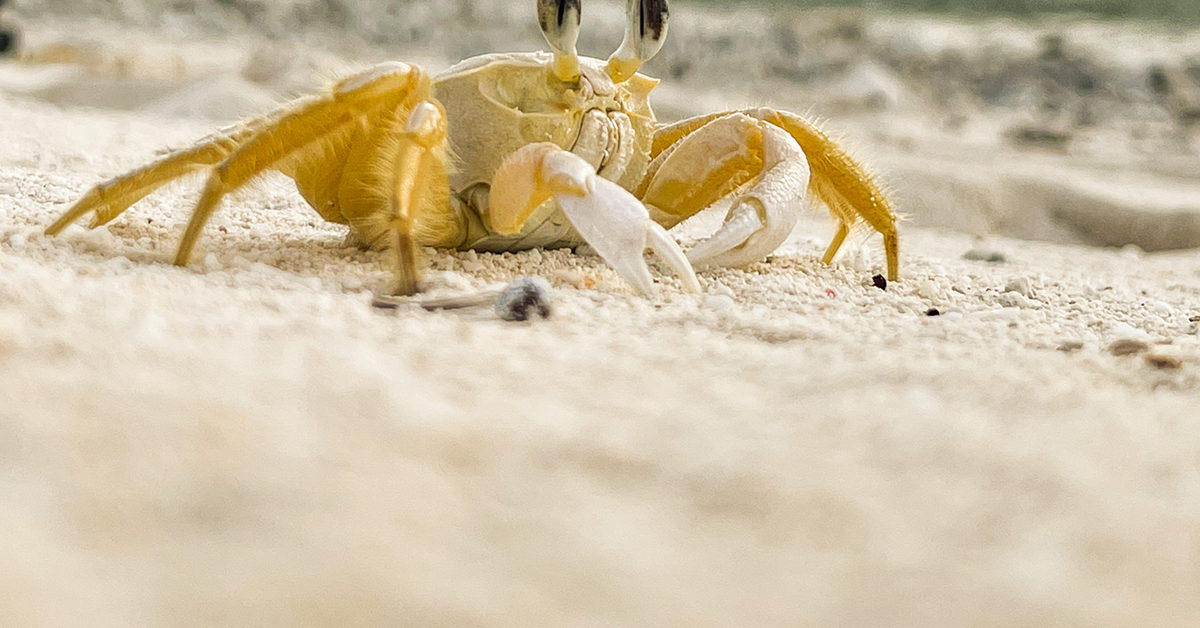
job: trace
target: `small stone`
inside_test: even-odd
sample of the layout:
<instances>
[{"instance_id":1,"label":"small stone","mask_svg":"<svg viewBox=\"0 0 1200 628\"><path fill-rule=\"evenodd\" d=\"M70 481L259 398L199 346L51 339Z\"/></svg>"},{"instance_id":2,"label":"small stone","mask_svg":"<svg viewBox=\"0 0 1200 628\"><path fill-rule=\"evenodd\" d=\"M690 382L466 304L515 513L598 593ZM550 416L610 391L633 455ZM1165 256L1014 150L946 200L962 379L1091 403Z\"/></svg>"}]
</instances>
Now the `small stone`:
<instances>
[{"instance_id":1,"label":"small stone","mask_svg":"<svg viewBox=\"0 0 1200 628\"><path fill-rule=\"evenodd\" d=\"M919 296L927 300L932 300L938 298L940 295L937 285L931 280L925 280L919 284L916 291Z\"/></svg>"},{"instance_id":2,"label":"small stone","mask_svg":"<svg viewBox=\"0 0 1200 628\"><path fill-rule=\"evenodd\" d=\"M1111 343L1108 348L1109 352L1117 356L1131 355L1144 352L1149 350L1149 345L1144 341L1127 338L1123 338Z\"/></svg>"},{"instance_id":3,"label":"small stone","mask_svg":"<svg viewBox=\"0 0 1200 628\"><path fill-rule=\"evenodd\" d=\"M539 277L518 277L508 284L496 300L494 308L500 318L507 321L525 321L535 316L542 318L548 318L551 312L550 305L552 289L547 281Z\"/></svg>"},{"instance_id":4,"label":"small stone","mask_svg":"<svg viewBox=\"0 0 1200 628\"><path fill-rule=\"evenodd\" d=\"M731 299L734 299L735 294L731 288L719 281L713 283L709 290L710 294L727 296Z\"/></svg>"},{"instance_id":5,"label":"small stone","mask_svg":"<svg viewBox=\"0 0 1200 628\"><path fill-rule=\"evenodd\" d=\"M581 271L574 269L561 269L554 272L552 276L556 280L577 289L581 289L585 287L586 279L585 275Z\"/></svg>"},{"instance_id":6,"label":"small stone","mask_svg":"<svg viewBox=\"0 0 1200 628\"><path fill-rule=\"evenodd\" d=\"M27 244L27 238L26 233L18 232L10 235L8 239L9 245L13 250L21 250L25 248Z\"/></svg>"},{"instance_id":7,"label":"small stone","mask_svg":"<svg viewBox=\"0 0 1200 628\"><path fill-rule=\"evenodd\" d=\"M479 273L485 270L485 265L477 261L467 260L463 260L459 263L464 271L470 273Z\"/></svg>"},{"instance_id":8,"label":"small stone","mask_svg":"<svg viewBox=\"0 0 1200 628\"><path fill-rule=\"evenodd\" d=\"M1008 281L1005 287L1005 292L1013 292L1027 298L1031 296L1032 288L1031 283L1028 277L1018 277Z\"/></svg>"},{"instance_id":9,"label":"small stone","mask_svg":"<svg viewBox=\"0 0 1200 628\"><path fill-rule=\"evenodd\" d=\"M712 294L705 296L703 303L705 308L718 313L724 313L732 311L735 307L735 303L732 297L722 294Z\"/></svg>"},{"instance_id":10,"label":"small stone","mask_svg":"<svg viewBox=\"0 0 1200 628\"><path fill-rule=\"evenodd\" d=\"M1154 368L1166 370L1173 370L1181 368L1183 364L1181 359L1177 357L1168 355L1151 353L1144 356L1146 363Z\"/></svg>"},{"instance_id":11,"label":"small stone","mask_svg":"<svg viewBox=\"0 0 1200 628\"><path fill-rule=\"evenodd\" d=\"M1084 345L1083 341L1075 340L1068 340L1060 343L1056 349L1057 351L1064 352L1073 352L1082 349Z\"/></svg>"},{"instance_id":12,"label":"small stone","mask_svg":"<svg viewBox=\"0 0 1200 628\"><path fill-rule=\"evenodd\" d=\"M1136 244L1129 243L1121 247L1119 253L1124 258L1136 260L1144 258L1144 250Z\"/></svg>"},{"instance_id":13,"label":"small stone","mask_svg":"<svg viewBox=\"0 0 1200 628\"><path fill-rule=\"evenodd\" d=\"M1036 307L1036 304L1031 300L1016 292L1003 292L997 298L997 303L1007 308L1027 308Z\"/></svg>"},{"instance_id":14,"label":"small stone","mask_svg":"<svg viewBox=\"0 0 1200 628\"><path fill-rule=\"evenodd\" d=\"M938 316L942 313L936 308L931 308L926 311L926 316Z\"/></svg>"},{"instance_id":15,"label":"small stone","mask_svg":"<svg viewBox=\"0 0 1200 628\"><path fill-rule=\"evenodd\" d=\"M872 277L872 284L876 287L882 290L886 290L887 286L887 281L882 275L877 274Z\"/></svg>"},{"instance_id":16,"label":"small stone","mask_svg":"<svg viewBox=\"0 0 1200 628\"><path fill-rule=\"evenodd\" d=\"M1162 301L1155 300L1148 303L1149 307L1153 312L1162 316L1170 315L1173 311L1170 305Z\"/></svg>"},{"instance_id":17,"label":"small stone","mask_svg":"<svg viewBox=\"0 0 1200 628\"><path fill-rule=\"evenodd\" d=\"M981 261L991 263L1003 263L1007 261L1005 254L996 251L981 249L972 249L963 254L963 259L974 261Z\"/></svg>"}]
</instances>

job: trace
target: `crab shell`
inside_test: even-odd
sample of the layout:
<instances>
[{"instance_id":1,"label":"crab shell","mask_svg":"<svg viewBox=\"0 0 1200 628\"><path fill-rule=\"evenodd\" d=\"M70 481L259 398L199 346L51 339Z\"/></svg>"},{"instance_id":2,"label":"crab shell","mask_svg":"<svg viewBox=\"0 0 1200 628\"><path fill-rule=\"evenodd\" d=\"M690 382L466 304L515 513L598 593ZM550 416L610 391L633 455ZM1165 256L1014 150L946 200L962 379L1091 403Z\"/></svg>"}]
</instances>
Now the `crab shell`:
<instances>
[{"instance_id":1,"label":"crab shell","mask_svg":"<svg viewBox=\"0 0 1200 628\"><path fill-rule=\"evenodd\" d=\"M595 167L600 175L633 192L639 185L648 166L656 121L647 96L659 81L640 74L618 84L604 71L603 60L579 57L581 76L577 82L563 82L549 69L554 56L545 52L480 55L459 63L434 77L433 92L447 112L450 150L457 158L449 178L452 195L468 203L482 219L486 213L486 194L472 194L473 190L488 190L494 173L509 154L533 142L549 142L581 156ZM538 209L518 235L495 235L474 220L464 246L480 250L502 251L533 247L574 246L583 243L552 200Z\"/></svg>"}]
</instances>

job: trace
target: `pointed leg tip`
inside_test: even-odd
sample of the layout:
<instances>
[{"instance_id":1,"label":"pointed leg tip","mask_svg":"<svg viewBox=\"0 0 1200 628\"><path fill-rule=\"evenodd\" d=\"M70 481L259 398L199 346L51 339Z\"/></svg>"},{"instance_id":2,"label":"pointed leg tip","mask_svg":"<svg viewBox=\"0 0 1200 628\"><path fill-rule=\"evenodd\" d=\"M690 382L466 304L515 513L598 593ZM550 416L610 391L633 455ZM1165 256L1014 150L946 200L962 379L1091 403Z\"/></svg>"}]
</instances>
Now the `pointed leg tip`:
<instances>
[{"instance_id":1,"label":"pointed leg tip","mask_svg":"<svg viewBox=\"0 0 1200 628\"><path fill-rule=\"evenodd\" d=\"M419 288L415 281L396 280L389 285L386 292L387 296L404 297L414 296L419 293Z\"/></svg>"}]
</instances>

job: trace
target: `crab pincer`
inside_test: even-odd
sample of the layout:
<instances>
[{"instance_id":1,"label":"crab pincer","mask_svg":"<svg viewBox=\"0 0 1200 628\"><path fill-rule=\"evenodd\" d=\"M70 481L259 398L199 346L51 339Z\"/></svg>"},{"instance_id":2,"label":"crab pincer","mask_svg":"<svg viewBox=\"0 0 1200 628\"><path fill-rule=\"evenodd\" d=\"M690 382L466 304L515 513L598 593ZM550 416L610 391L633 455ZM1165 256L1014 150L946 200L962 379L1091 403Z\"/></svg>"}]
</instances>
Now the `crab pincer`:
<instances>
[{"instance_id":1,"label":"crab pincer","mask_svg":"<svg viewBox=\"0 0 1200 628\"><path fill-rule=\"evenodd\" d=\"M491 228L498 233L516 233L532 213L545 202L553 198L576 230L590 246L626 280L645 296L656 293L653 280L643 256L647 247L653 250L679 275L684 291L700 293L700 287L693 270L684 253L663 227L651 220L647 209L635 196L615 183L600 177L584 159L549 143L534 143L526 146L513 153L495 174L490 198L488 218Z\"/></svg>"}]
</instances>

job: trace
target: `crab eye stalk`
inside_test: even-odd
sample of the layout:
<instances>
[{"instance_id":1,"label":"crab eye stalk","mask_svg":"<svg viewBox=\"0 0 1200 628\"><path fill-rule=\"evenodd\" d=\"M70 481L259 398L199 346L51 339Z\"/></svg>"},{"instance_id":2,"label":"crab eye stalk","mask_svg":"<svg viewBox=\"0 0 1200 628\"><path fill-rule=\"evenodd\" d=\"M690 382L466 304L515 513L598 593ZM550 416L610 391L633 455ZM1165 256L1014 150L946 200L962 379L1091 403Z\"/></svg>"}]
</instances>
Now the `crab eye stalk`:
<instances>
[{"instance_id":1,"label":"crab eye stalk","mask_svg":"<svg viewBox=\"0 0 1200 628\"><path fill-rule=\"evenodd\" d=\"M609 58L607 62L606 71L616 83L625 81L636 73L640 66L658 53L666 37L669 14L667 0L627 0L626 14L627 20L624 38L621 45Z\"/></svg>"},{"instance_id":2,"label":"crab eye stalk","mask_svg":"<svg viewBox=\"0 0 1200 628\"><path fill-rule=\"evenodd\" d=\"M579 34L581 14L581 0L537 0L539 25L545 38L554 54L553 71L557 78L564 81L576 81L580 75L576 44Z\"/></svg>"}]
</instances>

